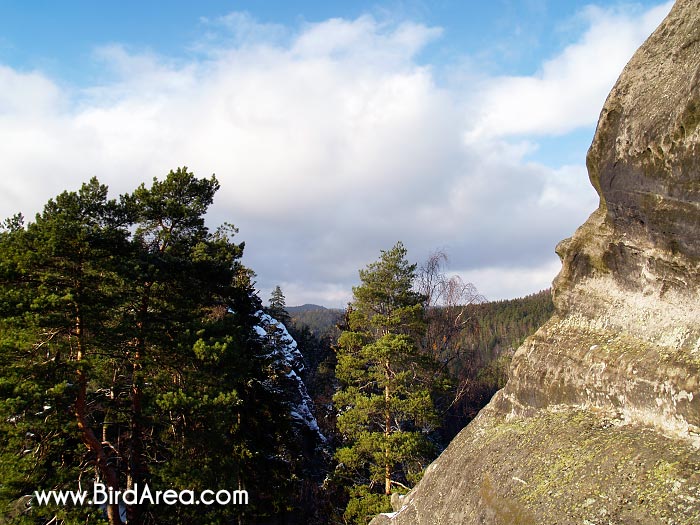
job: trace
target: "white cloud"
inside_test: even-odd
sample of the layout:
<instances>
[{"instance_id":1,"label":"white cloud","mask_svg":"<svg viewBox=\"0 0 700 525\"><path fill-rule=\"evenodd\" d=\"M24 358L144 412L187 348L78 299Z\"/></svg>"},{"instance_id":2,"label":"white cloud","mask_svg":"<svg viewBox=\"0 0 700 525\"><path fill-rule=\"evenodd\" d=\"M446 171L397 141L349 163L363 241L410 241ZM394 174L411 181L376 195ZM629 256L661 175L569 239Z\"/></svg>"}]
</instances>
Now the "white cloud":
<instances>
[{"instance_id":1,"label":"white cloud","mask_svg":"<svg viewBox=\"0 0 700 525\"><path fill-rule=\"evenodd\" d=\"M22 73L5 66L0 65L0 84L3 88L0 92L0 115L28 118L39 117L46 113L62 106L61 93L59 88L52 82L39 72Z\"/></svg>"},{"instance_id":2,"label":"white cloud","mask_svg":"<svg viewBox=\"0 0 700 525\"><path fill-rule=\"evenodd\" d=\"M657 26L669 11L673 2L668 2L643 13L633 13L591 6L583 10L580 15L588 23L588 29L580 40L568 46L558 55L543 63L541 69L533 76L507 76L487 79L474 99L475 124L468 134L469 139L476 141L491 137L528 134L564 134L577 128L594 124L606 97L623 68L636 49Z\"/></svg>"},{"instance_id":3,"label":"white cloud","mask_svg":"<svg viewBox=\"0 0 700 525\"><path fill-rule=\"evenodd\" d=\"M0 66L0 135L4 137L0 150L6 175L0 182L0 216L22 211L31 216L50 197L96 175L117 194L184 164L201 177L215 173L223 185L211 213L211 223L234 222L246 244L246 261L258 274L264 300L274 284L282 284L289 304L316 302L339 306L348 301L359 270L400 239L417 261L439 246L448 250L453 265L492 299L531 292L548 285L556 272L553 253L555 242L571 234L597 203L582 165L549 167L527 161L536 144L533 139L507 139L513 133L558 133L595 120L603 100L595 99L618 76L622 58L607 52L597 58L598 73L587 71L592 57L614 44L630 54L643 32L658 11L631 18L590 10L588 30L580 40L543 65L541 73L529 78L500 78L480 83L481 90L438 86L431 68L415 63L416 54L441 31L412 23L387 25L365 16L353 21L337 19L305 26L297 32L259 24L245 14L206 22L208 32L196 45L197 57L180 62L149 53L135 53L117 44L96 50L96 58L104 65L106 81L71 94L40 73L22 73ZM475 126L468 109L486 100ZM609 15L635 31L609 27ZM221 26L228 29L231 38L220 35Z\"/></svg>"},{"instance_id":4,"label":"white cloud","mask_svg":"<svg viewBox=\"0 0 700 525\"><path fill-rule=\"evenodd\" d=\"M404 23L394 28L378 23L373 17L365 15L350 23L343 19L331 19L325 22L309 25L294 43L292 53L297 56L306 58L313 57L331 57L348 59L352 62L360 59L363 65L385 66L390 63L411 65L407 62L429 42L439 36L442 31L438 28L430 28L420 24Z\"/></svg>"},{"instance_id":5,"label":"white cloud","mask_svg":"<svg viewBox=\"0 0 700 525\"><path fill-rule=\"evenodd\" d=\"M252 46L262 43L276 42L281 43L289 35L289 31L283 26L276 24L266 24L260 23L247 12L233 12L226 15L212 19L204 18L200 19L205 31L200 40L191 46L193 50L203 52L207 54L214 54L217 50L228 47ZM222 27L225 31L221 31Z\"/></svg>"}]
</instances>

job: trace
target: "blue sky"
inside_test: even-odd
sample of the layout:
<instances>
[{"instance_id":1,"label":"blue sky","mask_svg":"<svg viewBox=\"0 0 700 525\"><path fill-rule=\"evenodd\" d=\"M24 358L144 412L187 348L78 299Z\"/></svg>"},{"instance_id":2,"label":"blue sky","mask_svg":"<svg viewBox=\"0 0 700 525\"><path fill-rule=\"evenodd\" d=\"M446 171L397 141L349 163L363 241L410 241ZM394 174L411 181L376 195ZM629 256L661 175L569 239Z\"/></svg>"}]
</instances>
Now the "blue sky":
<instances>
[{"instance_id":1,"label":"blue sky","mask_svg":"<svg viewBox=\"0 0 700 525\"><path fill-rule=\"evenodd\" d=\"M246 262L257 272L262 297L279 283L291 304L312 302L341 307L349 298L358 270L401 239L417 262L437 248L448 252L449 270L470 281L490 299L514 297L547 287L559 269L554 245L572 232L598 204L585 172L585 156L602 103L628 58L668 12L670 2L563 2L540 0L479 2L441 1L350 2L212 1L193 2L21 2L0 4L0 149L6 174L0 188L0 216L21 211L31 217L48 198L95 175L118 193L184 164L203 177L215 172L223 185L210 217L211 222L231 221L240 228L240 239L246 241Z\"/></svg>"},{"instance_id":2,"label":"blue sky","mask_svg":"<svg viewBox=\"0 0 700 525\"><path fill-rule=\"evenodd\" d=\"M499 0L484 2L452 0L379 2L362 0L346 1L231 1L215 0L155 2L128 0L117 2L74 1L59 2L45 1L4 3L0 8L0 56L4 64L23 69L37 67L69 82L86 80L85 70L98 74L91 59L93 49L111 43L120 43L136 50L149 50L171 57L187 57L191 52L190 45L212 28L205 23L233 12L248 13L260 22L293 28L305 23L317 23L332 18L354 19L368 14L385 21L409 20L443 30L440 41L426 49L421 58L430 63L455 62L466 56L495 73L530 74L536 71L542 61L575 40L586 27L579 14L593 3L579 0L563 2L549 0ZM604 2L596 4L634 13L659 4L652 0L624 3Z\"/></svg>"}]
</instances>

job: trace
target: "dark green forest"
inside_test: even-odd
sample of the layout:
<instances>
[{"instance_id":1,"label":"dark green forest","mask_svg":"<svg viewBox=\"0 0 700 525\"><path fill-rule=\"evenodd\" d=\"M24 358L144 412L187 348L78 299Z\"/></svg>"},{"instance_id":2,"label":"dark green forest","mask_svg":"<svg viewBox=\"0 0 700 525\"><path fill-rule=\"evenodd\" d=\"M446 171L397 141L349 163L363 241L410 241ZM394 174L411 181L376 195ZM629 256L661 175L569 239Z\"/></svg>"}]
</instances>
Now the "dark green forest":
<instances>
[{"instance_id":1,"label":"dark green forest","mask_svg":"<svg viewBox=\"0 0 700 525\"><path fill-rule=\"evenodd\" d=\"M288 306L279 286L264 303L256 290L255 273L241 262L245 246L233 224L208 229L204 219L219 187L217 178L199 179L182 167L114 199L96 178L50 200L32 221L18 215L4 220L0 234L0 524L230 524L365 524L374 513L390 510L389 495L408 491L420 478L424 469L505 383L510 360L518 345L553 313L549 291L510 301L486 302L474 286L444 273L446 257L438 252L423 264L410 263L406 248L399 242L359 271L359 283L346 310ZM145 499L139 504L38 504L36 490L90 491L98 482L110 490L131 492L231 490L250 497L242 504L164 504Z\"/></svg>"}]
</instances>

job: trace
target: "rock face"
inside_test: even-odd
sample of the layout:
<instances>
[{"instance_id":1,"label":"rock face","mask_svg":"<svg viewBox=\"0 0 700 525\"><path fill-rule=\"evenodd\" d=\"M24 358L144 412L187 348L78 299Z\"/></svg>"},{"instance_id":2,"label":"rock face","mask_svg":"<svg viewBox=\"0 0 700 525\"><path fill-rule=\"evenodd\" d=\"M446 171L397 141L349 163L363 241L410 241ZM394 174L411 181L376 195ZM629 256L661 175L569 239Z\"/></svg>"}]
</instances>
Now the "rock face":
<instances>
[{"instance_id":1,"label":"rock face","mask_svg":"<svg viewBox=\"0 0 700 525\"><path fill-rule=\"evenodd\" d=\"M605 103L587 159L590 180L600 196L600 206L573 236L556 247L564 265L554 284L556 315L522 346L514 356L509 383L433 464L396 514L374 518L376 524L700 524L700 0L678 0L666 19L630 60Z\"/></svg>"}]
</instances>

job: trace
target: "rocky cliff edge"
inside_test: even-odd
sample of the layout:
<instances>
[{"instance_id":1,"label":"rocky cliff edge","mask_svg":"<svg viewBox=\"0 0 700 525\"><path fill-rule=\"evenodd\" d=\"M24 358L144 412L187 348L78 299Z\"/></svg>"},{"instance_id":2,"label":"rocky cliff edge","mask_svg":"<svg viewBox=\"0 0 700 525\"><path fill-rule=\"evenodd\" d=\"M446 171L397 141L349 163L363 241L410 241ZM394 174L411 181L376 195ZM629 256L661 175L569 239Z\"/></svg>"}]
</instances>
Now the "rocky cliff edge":
<instances>
[{"instance_id":1,"label":"rocky cliff edge","mask_svg":"<svg viewBox=\"0 0 700 525\"><path fill-rule=\"evenodd\" d=\"M600 206L574 234L556 247L564 265L554 284L556 315L523 345L514 356L509 383L428 469L424 477L393 515L376 517L373 525L442 524L700 524L700 0L678 0L665 20L629 61L604 105L587 161L590 180L600 196Z\"/></svg>"}]
</instances>

